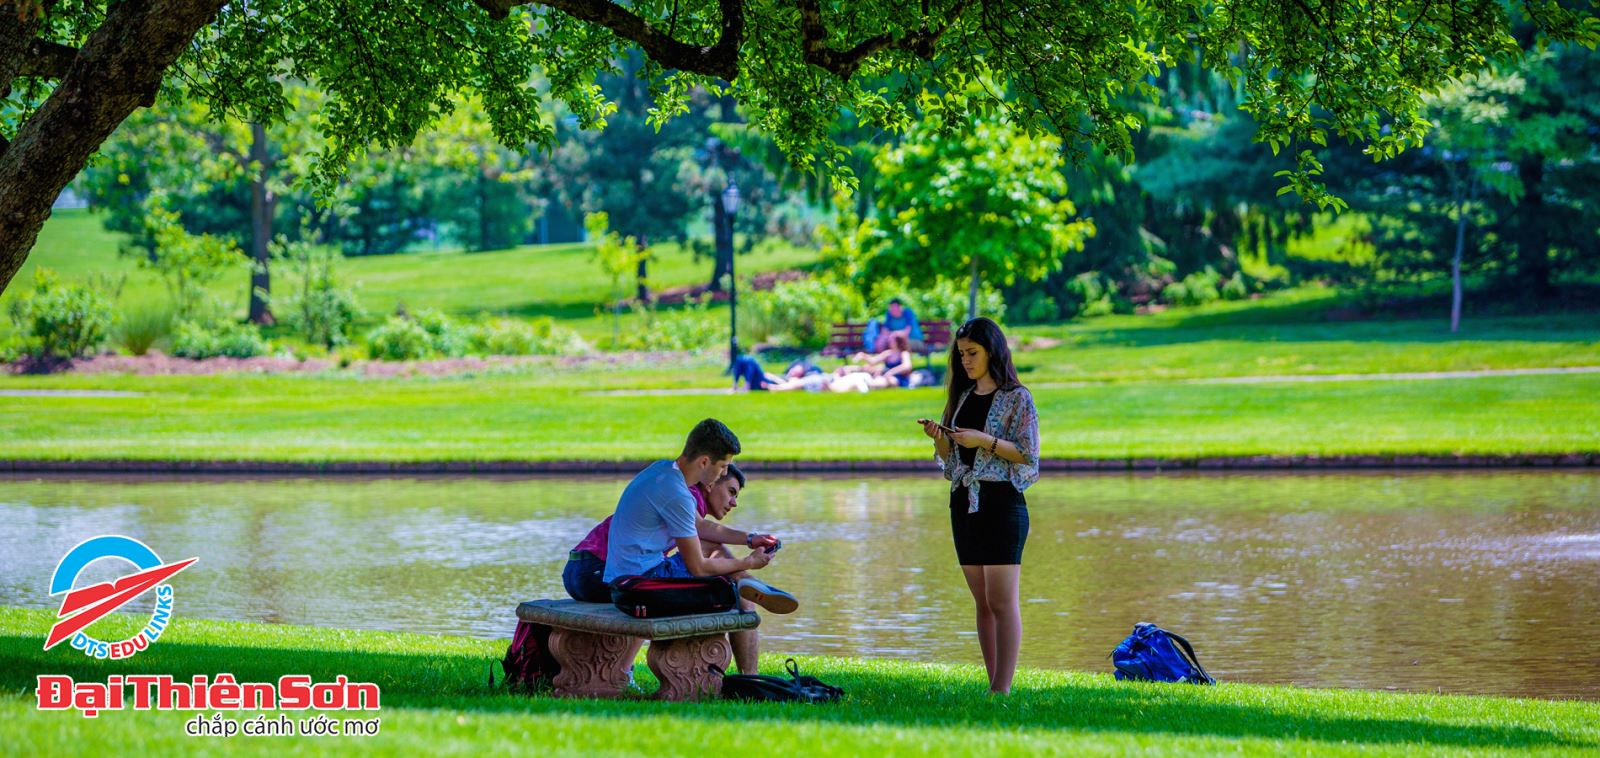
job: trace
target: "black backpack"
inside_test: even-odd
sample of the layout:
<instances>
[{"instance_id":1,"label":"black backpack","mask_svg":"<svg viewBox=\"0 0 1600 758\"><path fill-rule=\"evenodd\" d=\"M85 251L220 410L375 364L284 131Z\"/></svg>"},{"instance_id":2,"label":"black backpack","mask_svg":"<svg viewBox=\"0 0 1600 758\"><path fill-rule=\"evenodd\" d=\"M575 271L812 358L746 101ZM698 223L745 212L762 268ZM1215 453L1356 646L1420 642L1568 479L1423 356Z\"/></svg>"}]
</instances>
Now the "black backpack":
<instances>
[{"instance_id":1,"label":"black backpack","mask_svg":"<svg viewBox=\"0 0 1600 758\"><path fill-rule=\"evenodd\" d=\"M796 661L791 658L786 660L786 669L790 675L790 679L766 675L723 675L721 697L728 699L767 702L803 702L810 703L837 702L843 695L843 689L822 682L814 677L800 675Z\"/></svg>"},{"instance_id":2,"label":"black backpack","mask_svg":"<svg viewBox=\"0 0 1600 758\"><path fill-rule=\"evenodd\" d=\"M681 578L658 578L639 576L626 576L613 581L611 593L614 605L625 614L637 618L655 618L730 611L738 607L738 593L734 582L724 576Z\"/></svg>"}]
</instances>

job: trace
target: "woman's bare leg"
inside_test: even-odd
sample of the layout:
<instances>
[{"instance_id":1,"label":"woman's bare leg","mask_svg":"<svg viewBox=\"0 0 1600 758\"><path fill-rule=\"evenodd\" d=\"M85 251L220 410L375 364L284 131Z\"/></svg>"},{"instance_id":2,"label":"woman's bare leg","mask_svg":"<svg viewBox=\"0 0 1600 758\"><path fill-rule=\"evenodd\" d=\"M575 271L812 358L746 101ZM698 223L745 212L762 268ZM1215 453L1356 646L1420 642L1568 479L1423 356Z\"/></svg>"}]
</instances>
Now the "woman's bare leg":
<instances>
[{"instance_id":1,"label":"woman's bare leg","mask_svg":"<svg viewBox=\"0 0 1600 758\"><path fill-rule=\"evenodd\" d=\"M1020 565L990 565L981 567L983 587L994 622L995 664L991 669L991 692L1009 693L1016 668L1022 635L1022 628L1020 612Z\"/></svg>"},{"instance_id":2,"label":"woman's bare leg","mask_svg":"<svg viewBox=\"0 0 1600 758\"><path fill-rule=\"evenodd\" d=\"M986 567L963 565L962 570L975 602L976 612L976 626L981 652L989 679L993 688L996 669L996 628L995 617L990 607L986 585Z\"/></svg>"}]
</instances>

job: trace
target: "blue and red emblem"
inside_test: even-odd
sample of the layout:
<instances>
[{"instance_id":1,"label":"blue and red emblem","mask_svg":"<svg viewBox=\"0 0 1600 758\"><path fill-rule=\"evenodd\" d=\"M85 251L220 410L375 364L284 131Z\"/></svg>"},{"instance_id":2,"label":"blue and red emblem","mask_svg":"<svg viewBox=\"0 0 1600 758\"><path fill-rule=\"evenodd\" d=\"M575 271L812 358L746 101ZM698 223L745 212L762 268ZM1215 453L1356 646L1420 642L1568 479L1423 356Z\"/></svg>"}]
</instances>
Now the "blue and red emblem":
<instances>
[{"instance_id":1,"label":"blue and red emblem","mask_svg":"<svg viewBox=\"0 0 1600 758\"><path fill-rule=\"evenodd\" d=\"M50 582L50 596L65 594L55 623L45 641L44 649L48 650L70 639L73 647L92 657L118 659L130 657L156 641L170 620L172 605L172 587L164 582L198 561L194 558L164 564L155 552L138 540L121 535L103 535L86 540L69 551L58 564ZM103 642L82 631L102 618L153 589L156 593L156 604L149 623L131 638L118 642ZM133 565L138 570L114 580L74 589L77 578L88 565L102 559L120 559Z\"/></svg>"}]
</instances>

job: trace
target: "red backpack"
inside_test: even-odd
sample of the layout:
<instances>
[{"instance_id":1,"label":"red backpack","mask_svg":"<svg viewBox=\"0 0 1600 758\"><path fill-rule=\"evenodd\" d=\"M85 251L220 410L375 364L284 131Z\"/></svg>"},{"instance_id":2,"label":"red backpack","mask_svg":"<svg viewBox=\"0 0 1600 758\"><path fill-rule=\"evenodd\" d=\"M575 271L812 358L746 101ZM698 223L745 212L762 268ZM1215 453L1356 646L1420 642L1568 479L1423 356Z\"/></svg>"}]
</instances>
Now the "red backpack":
<instances>
[{"instance_id":1,"label":"red backpack","mask_svg":"<svg viewBox=\"0 0 1600 758\"><path fill-rule=\"evenodd\" d=\"M659 578L639 576L628 576L617 579L612 586L613 604L623 613L636 618L655 618L730 611L738 607L738 592L734 582L724 576L681 578Z\"/></svg>"},{"instance_id":2,"label":"red backpack","mask_svg":"<svg viewBox=\"0 0 1600 758\"><path fill-rule=\"evenodd\" d=\"M534 691L549 686L560 671L560 666L549 650L550 626L528 621L520 621L501 665L505 673L505 685L514 690ZM491 669L491 686L493 681Z\"/></svg>"}]
</instances>

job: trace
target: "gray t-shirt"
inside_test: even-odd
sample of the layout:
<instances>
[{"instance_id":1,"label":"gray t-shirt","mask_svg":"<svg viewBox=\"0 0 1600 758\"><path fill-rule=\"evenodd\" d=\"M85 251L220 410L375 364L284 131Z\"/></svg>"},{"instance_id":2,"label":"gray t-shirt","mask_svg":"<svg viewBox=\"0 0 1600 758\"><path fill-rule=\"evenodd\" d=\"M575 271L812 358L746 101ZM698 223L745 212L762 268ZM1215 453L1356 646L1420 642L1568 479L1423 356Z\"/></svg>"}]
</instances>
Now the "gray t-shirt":
<instances>
[{"instance_id":1,"label":"gray t-shirt","mask_svg":"<svg viewBox=\"0 0 1600 758\"><path fill-rule=\"evenodd\" d=\"M621 495L609 532L607 560L603 580L609 583L618 577L642 574L654 568L664 560L663 553L673 547L677 538L697 536L695 501L675 461L665 460L654 463L634 478Z\"/></svg>"}]
</instances>

